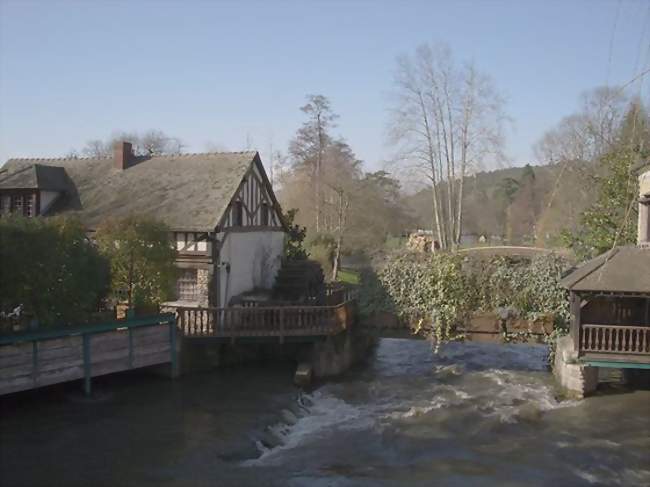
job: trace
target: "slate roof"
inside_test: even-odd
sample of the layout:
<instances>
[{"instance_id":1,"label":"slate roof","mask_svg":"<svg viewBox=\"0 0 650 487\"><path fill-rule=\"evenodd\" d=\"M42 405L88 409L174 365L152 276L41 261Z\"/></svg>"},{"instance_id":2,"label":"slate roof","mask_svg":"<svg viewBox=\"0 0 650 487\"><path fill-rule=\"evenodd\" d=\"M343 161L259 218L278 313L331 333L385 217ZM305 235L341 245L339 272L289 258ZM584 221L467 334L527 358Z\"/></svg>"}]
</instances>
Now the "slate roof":
<instances>
[{"instance_id":1,"label":"slate roof","mask_svg":"<svg viewBox=\"0 0 650 487\"><path fill-rule=\"evenodd\" d=\"M621 246L614 249L584 263L560 282L562 286L573 291L582 292L598 292L650 294L650 248L637 246Z\"/></svg>"},{"instance_id":2,"label":"slate roof","mask_svg":"<svg viewBox=\"0 0 650 487\"><path fill-rule=\"evenodd\" d=\"M10 159L0 170L0 187L14 187L19 180L33 185L33 172L46 168L43 174L54 174L64 170L71 183L68 187L64 198L54 204L49 214L63 213L77 215L88 229L94 229L107 217L121 218L134 214L143 215L161 220L174 230L201 231L213 231L250 166L256 160L262 165L256 152L230 152L223 153L189 154L135 158L134 165L124 170L116 169L113 158L91 159Z\"/></svg>"},{"instance_id":3,"label":"slate roof","mask_svg":"<svg viewBox=\"0 0 650 487\"><path fill-rule=\"evenodd\" d=\"M9 170L7 165L0 168L0 189L36 189L58 191L64 191L70 188L70 182L66 175L65 170L61 167L57 167L38 164L31 164L16 170Z\"/></svg>"}]
</instances>

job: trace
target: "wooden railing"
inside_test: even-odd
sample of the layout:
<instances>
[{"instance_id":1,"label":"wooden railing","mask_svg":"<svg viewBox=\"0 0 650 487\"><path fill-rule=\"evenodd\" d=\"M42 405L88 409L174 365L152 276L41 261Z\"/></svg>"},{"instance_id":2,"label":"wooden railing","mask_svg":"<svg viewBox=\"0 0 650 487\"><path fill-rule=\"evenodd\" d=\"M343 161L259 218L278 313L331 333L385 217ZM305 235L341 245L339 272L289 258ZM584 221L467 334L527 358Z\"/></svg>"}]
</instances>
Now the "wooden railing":
<instances>
[{"instance_id":1,"label":"wooden railing","mask_svg":"<svg viewBox=\"0 0 650 487\"><path fill-rule=\"evenodd\" d=\"M354 286L347 285L340 283L334 283L332 284L328 284L325 289L325 293L326 303L329 305L334 305L350 301L356 300L358 296L358 289Z\"/></svg>"},{"instance_id":2,"label":"wooden railing","mask_svg":"<svg viewBox=\"0 0 650 487\"><path fill-rule=\"evenodd\" d=\"M582 324L580 328L581 329L579 343L580 352L599 353L637 354L645 354L650 355L650 326L605 325L587 324Z\"/></svg>"},{"instance_id":3,"label":"wooden railing","mask_svg":"<svg viewBox=\"0 0 650 487\"><path fill-rule=\"evenodd\" d=\"M0 395L84 378L84 391L88 396L91 392L91 377L170 362L173 377L177 374L177 332L174 315L170 313L87 325L58 327L0 336Z\"/></svg>"},{"instance_id":4,"label":"wooden railing","mask_svg":"<svg viewBox=\"0 0 650 487\"><path fill-rule=\"evenodd\" d=\"M295 306L259 307L197 308L177 307L177 323L180 330L186 337L265 337L306 336L319 336L336 334L348 328L352 322L352 301L333 306Z\"/></svg>"},{"instance_id":5,"label":"wooden railing","mask_svg":"<svg viewBox=\"0 0 650 487\"><path fill-rule=\"evenodd\" d=\"M358 295L358 291L356 286L339 283L327 283L324 288L324 303L315 303L319 300L315 298L307 302L299 301L267 300L262 300L244 297L237 304L237 306L246 307L266 307L307 306L314 306L319 304L332 305L336 305L357 299Z\"/></svg>"}]
</instances>

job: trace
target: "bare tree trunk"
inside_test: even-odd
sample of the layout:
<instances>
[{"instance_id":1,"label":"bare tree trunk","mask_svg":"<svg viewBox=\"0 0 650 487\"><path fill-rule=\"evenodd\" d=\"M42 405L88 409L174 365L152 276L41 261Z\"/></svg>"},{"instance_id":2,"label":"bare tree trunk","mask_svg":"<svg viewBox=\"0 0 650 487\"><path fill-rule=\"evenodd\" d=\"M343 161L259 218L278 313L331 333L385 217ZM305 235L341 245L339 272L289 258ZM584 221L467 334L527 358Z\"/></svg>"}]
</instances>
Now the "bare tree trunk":
<instances>
[{"instance_id":1,"label":"bare tree trunk","mask_svg":"<svg viewBox=\"0 0 650 487\"><path fill-rule=\"evenodd\" d=\"M343 189L338 189L337 191L339 199L338 206L338 233L333 264L332 277L333 282L337 279L340 266L340 260L343 237L347 219L347 214L349 206L349 199L345 195Z\"/></svg>"},{"instance_id":2,"label":"bare tree trunk","mask_svg":"<svg viewBox=\"0 0 650 487\"><path fill-rule=\"evenodd\" d=\"M454 227L453 196L453 183L451 175L451 169L453 154L450 152L453 150L450 144L450 134L454 127L447 127L442 105L437 95L431 96L435 100L436 114L436 120L441 130L442 146L444 150L445 165L447 180L447 211L445 227L445 248L449 248L453 243ZM442 153L439 157L440 161L440 179L442 180L443 169L442 158Z\"/></svg>"},{"instance_id":3,"label":"bare tree trunk","mask_svg":"<svg viewBox=\"0 0 650 487\"><path fill-rule=\"evenodd\" d=\"M438 198L436 186L434 182L432 185L432 202L434 221L435 227L437 231L438 241L439 245L442 247L443 244L442 239L442 232L438 204ZM434 246L435 249L435 243Z\"/></svg>"},{"instance_id":4,"label":"bare tree trunk","mask_svg":"<svg viewBox=\"0 0 650 487\"><path fill-rule=\"evenodd\" d=\"M455 217L454 206L454 195L455 191L454 187L456 179L455 156L456 152L455 145L454 128L455 126L451 108L452 102L448 87L448 82L449 72L443 73L444 79L444 92L449 130L449 147L450 147L448 163L448 186L449 190L448 197L448 201L450 220L450 230L451 240L455 249L458 245L458 241L455 237L458 223Z\"/></svg>"},{"instance_id":5,"label":"bare tree trunk","mask_svg":"<svg viewBox=\"0 0 650 487\"><path fill-rule=\"evenodd\" d=\"M430 174L430 178L432 182L432 207L435 227L437 232L439 244L443 247L444 231L441 224L440 209L438 198L434 150L431 130L424 100L421 93L419 93L420 104L427 141L427 155L429 163Z\"/></svg>"},{"instance_id":6,"label":"bare tree trunk","mask_svg":"<svg viewBox=\"0 0 650 487\"><path fill-rule=\"evenodd\" d=\"M322 127L320 121L320 115L318 115L318 144L319 144L317 156L316 173L316 189L315 194L316 202L315 209L316 213L315 218L315 224L316 232L319 233L320 229L321 201L321 169L322 165L323 143L323 138Z\"/></svg>"},{"instance_id":7,"label":"bare tree trunk","mask_svg":"<svg viewBox=\"0 0 650 487\"><path fill-rule=\"evenodd\" d=\"M455 237L456 245L459 246L461 242L462 234L462 221L463 199L463 195L465 174L465 166L464 162L461 162L461 170L459 178L459 184L457 196L457 220L456 233Z\"/></svg>"},{"instance_id":8,"label":"bare tree trunk","mask_svg":"<svg viewBox=\"0 0 650 487\"><path fill-rule=\"evenodd\" d=\"M441 229L439 232L439 242L441 249L446 249L448 240L447 235L447 229L445 223L445 219L439 214L442 210L442 202L440 201L441 195L439 191L435 191L434 196L438 210L437 218L442 222L439 225ZM436 117L436 132L437 154L437 160L439 181L442 181L443 168L442 155L441 128L440 130L440 121ZM432 169L435 173L435 168L432 163Z\"/></svg>"},{"instance_id":9,"label":"bare tree trunk","mask_svg":"<svg viewBox=\"0 0 650 487\"><path fill-rule=\"evenodd\" d=\"M337 241L332 271L332 281L336 281L338 274L340 262L340 253L342 242L341 232L337 237Z\"/></svg>"}]
</instances>

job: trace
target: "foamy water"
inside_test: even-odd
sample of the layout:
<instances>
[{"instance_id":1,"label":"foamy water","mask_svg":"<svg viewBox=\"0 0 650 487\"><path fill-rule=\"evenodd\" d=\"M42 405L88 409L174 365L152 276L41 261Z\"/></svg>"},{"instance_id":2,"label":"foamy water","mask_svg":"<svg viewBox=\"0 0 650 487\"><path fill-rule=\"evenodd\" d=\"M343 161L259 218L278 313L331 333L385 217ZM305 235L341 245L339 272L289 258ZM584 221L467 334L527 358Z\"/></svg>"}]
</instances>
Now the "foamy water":
<instances>
[{"instance_id":1,"label":"foamy water","mask_svg":"<svg viewBox=\"0 0 650 487\"><path fill-rule=\"evenodd\" d=\"M383 340L371 365L353 373L345 380L323 385L313 393L301 395L302 410L289 422L282 421L268 429L278 443L273 445L258 443L260 457L241 463L246 469L292 465L298 469L291 485L430 485L433 478L441 485L650 485L650 474L643 459L645 444L623 453L625 441L620 438L602 438L603 429L587 420L593 413L586 402L561 400L546 366L546 349L534 346L489 346L473 344L455 344L444 347L438 355L432 354L427 342ZM644 417L638 426L647 432L650 422ZM623 461L625 468L614 468Z\"/></svg>"},{"instance_id":2,"label":"foamy water","mask_svg":"<svg viewBox=\"0 0 650 487\"><path fill-rule=\"evenodd\" d=\"M485 417L495 417L505 423L515 423L523 419L529 420L547 411L578 405L576 401L562 401L557 399L555 391L544 370L545 351L539 347L509 350L507 354L497 353L491 348L472 345L457 345L444 349L440 355L432 355L423 342L401 342L407 348L416 346L417 355L408 357L407 362L396 361L393 350L378 350L379 369L392 372L385 375L393 390L387 401L381 393L385 387L380 376L375 379L380 389L378 394L373 382L363 382L357 386L374 391L380 400L360 403L348 402L336 395L343 389L341 385L325 385L311 394L302 394L298 400L303 409L298 417L291 415L291 421L281 422L268 428L268 432L274 436L276 445L270 446L262 441L256 442L260 452L259 458L242 462L245 466L276 465L282 463L283 455L289 455L292 450L313 442L324 441L335 432L371 429L380 430L392 421L411 420L428 416L434 419L436 410L452 409L457 412ZM423 374L416 391L410 383L405 389L398 383L393 385L394 373L401 367L411 369L409 375ZM482 369L486 365L515 366L516 371L496 368ZM386 356L386 363L381 363L382 355ZM444 364L451 360L459 361L452 364ZM484 358L476 357L482 353Z\"/></svg>"},{"instance_id":3,"label":"foamy water","mask_svg":"<svg viewBox=\"0 0 650 487\"><path fill-rule=\"evenodd\" d=\"M510 345L448 344L436 356L426 341L385 339L366 364L305 394L291 384L293 365L272 364L224 369L184 377L177 381L120 375L105 388L111 392L97 403L62 400L54 390L7 402L0 412L0 475L3 485L127 485L169 487L189 485L229 487L290 487L515 486L650 486L650 391L624 391L580 401L563 401L557 394L552 377L546 367L546 349L538 346ZM94 386L102 390L102 378Z\"/></svg>"}]
</instances>

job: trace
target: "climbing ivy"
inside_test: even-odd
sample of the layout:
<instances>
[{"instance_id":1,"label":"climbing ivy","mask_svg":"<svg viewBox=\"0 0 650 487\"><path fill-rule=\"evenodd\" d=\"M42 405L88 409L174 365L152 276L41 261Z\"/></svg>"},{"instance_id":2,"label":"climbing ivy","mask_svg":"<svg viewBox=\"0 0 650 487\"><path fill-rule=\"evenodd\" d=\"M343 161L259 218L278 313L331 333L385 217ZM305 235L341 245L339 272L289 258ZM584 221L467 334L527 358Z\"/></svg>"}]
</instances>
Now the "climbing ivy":
<instances>
[{"instance_id":1,"label":"climbing ivy","mask_svg":"<svg viewBox=\"0 0 650 487\"><path fill-rule=\"evenodd\" d=\"M457 326L467 320L472 313L478 311L505 311L509 314L532 320L550 314L554 316L557 328L563 329L569 321L569 310L566 291L558 285L563 272L568 266L568 262L555 255L540 256L529 260L504 258L480 259L449 253L426 256L414 253L396 253L386 257L377 270L364 272L361 277L361 289L360 304L361 312L367 316L378 311L388 311L413 324L434 323L431 332L439 343L457 338Z\"/></svg>"},{"instance_id":2,"label":"climbing ivy","mask_svg":"<svg viewBox=\"0 0 650 487\"><path fill-rule=\"evenodd\" d=\"M474 310L490 312L506 308L518 316L532 320L537 319L544 315L552 314L555 318L557 326L561 327L567 324L570 316L566 292L558 283L569 264L566 260L558 256L550 254L529 259L516 259L499 256L489 260L467 259L466 264L466 273L471 284L468 289L470 299L474 300Z\"/></svg>"}]
</instances>

